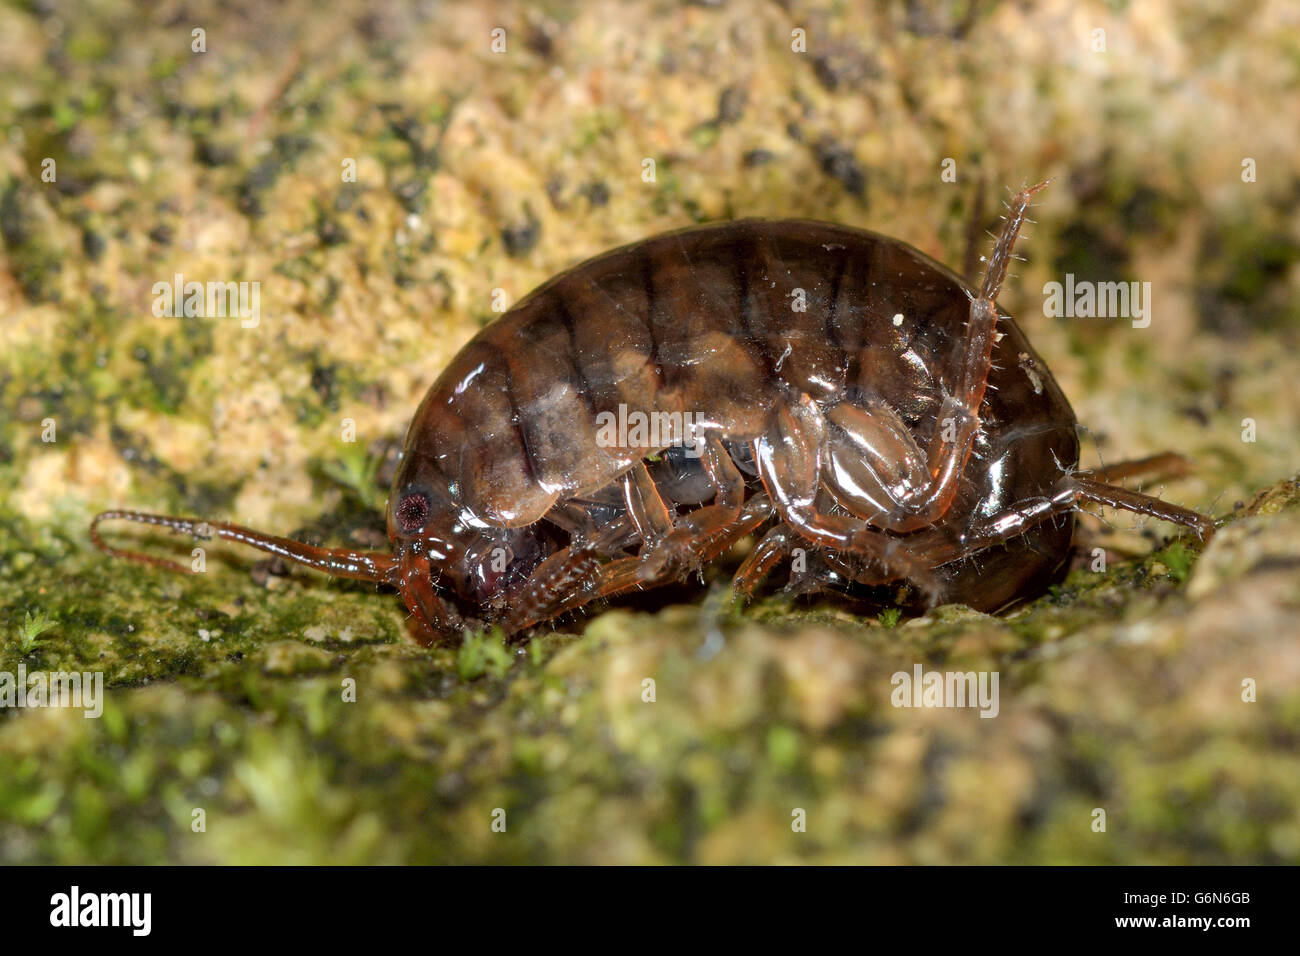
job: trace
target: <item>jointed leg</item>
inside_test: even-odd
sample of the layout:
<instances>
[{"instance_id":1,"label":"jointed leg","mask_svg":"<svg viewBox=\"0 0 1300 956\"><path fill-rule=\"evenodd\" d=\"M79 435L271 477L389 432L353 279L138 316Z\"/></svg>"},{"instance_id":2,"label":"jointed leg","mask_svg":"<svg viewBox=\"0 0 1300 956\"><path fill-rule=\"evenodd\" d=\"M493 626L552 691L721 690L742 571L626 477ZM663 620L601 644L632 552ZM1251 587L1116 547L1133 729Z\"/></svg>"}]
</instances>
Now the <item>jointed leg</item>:
<instances>
[{"instance_id":1,"label":"jointed leg","mask_svg":"<svg viewBox=\"0 0 1300 956\"><path fill-rule=\"evenodd\" d=\"M901 532L918 529L932 523L946 512L957 492L959 481L980 425L979 414L991 369L998 317L996 301L1012 257L1014 246L1033 196L1046 186L1045 182L1021 191L1012 200L1004 228L997 241L978 297L973 298L956 380L956 391L945 397L937 414L937 425L926 455L932 481L924 493L900 502L897 511L884 522L890 529Z\"/></svg>"},{"instance_id":2,"label":"jointed leg","mask_svg":"<svg viewBox=\"0 0 1300 956\"><path fill-rule=\"evenodd\" d=\"M1012 202L1006 224L996 244L979 295L971 297L969 317L963 336L956 369L946 379L954 390L945 394L936 415L934 431L925 449L918 447L910 432L892 408L879 402L843 403L828 410L824 453L835 462L826 486L845 507L877 528L903 533L924 529L943 516L954 501L962 475L980 428L979 414L992 366L998 316L996 301L1031 199L1046 183L1023 190Z\"/></svg>"},{"instance_id":3,"label":"jointed leg","mask_svg":"<svg viewBox=\"0 0 1300 956\"><path fill-rule=\"evenodd\" d=\"M1212 518L1164 501L1158 498L1104 483L1081 475L1076 475L1073 479L1079 498L1154 517L1190 528L1202 542L1208 541L1215 531L1215 525Z\"/></svg>"},{"instance_id":4,"label":"jointed leg","mask_svg":"<svg viewBox=\"0 0 1300 956\"><path fill-rule=\"evenodd\" d=\"M599 557L595 551L586 547L564 549L550 556L521 584L508 595L508 611L500 622L506 633L511 634L559 615L570 604L579 605L590 599L603 567Z\"/></svg>"},{"instance_id":5,"label":"jointed leg","mask_svg":"<svg viewBox=\"0 0 1300 956\"><path fill-rule=\"evenodd\" d=\"M819 494L821 474L820 454L825 424L815 403L806 394L796 403L776 408L769 431L754 442L755 458L761 479L784 523L811 545L849 552L878 563L895 578L908 580L932 597L938 594L938 583L928 566L914 557L905 541L873 528L867 521L850 515L836 513L828 500Z\"/></svg>"},{"instance_id":6,"label":"jointed leg","mask_svg":"<svg viewBox=\"0 0 1300 956\"><path fill-rule=\"evenodd\" d=\"M569 534L571 546L575 548L588 547L604 555L616 555L638 538L638 533L631 520L625 513L602 525L598 525L591 515L581 504L567 502L552 509L546 516L547 520Z\"/></svg>"},{"instance_id":7,"label":"jointed leg","mask_svg":"<svg viewBox=\"0 0 1300 956\"><path fill-rule=\"evenodd\" d=\"M428 555L409 547L400 556L391 583L398 587L402 599L411 615L407 621L408 629L417 641L427 646L455 635L468 624L450 603L439 596L433 583L433 575Z\"/></svg>"},{"instance_id":8,"label":"jointed leg","mask_svg":"<svg viewBox=\"0 0 1300 956\"><path fill-rule=\"evenodd\" d=\"M691 513L674 526L672 512L662 499L643 463L630 470L623 483L628 512L627 520L644 543L640 555L601 562L598 555L606 553L600 535L590 543L565 549L548 558L528 579L506 599L510 608L503 624L510 633L568 612L589 602L634 589L644 589L677 580L688 566L697 566L715 558L771 517L772 507L766 496L756 495L742 505L744 490L743 479L719 442L721 460L705 461L711 475L722 476L716 503ZM625 540L626 534L618 533L615 540Z\"/></svg>"},{"instance_id":9,"label":"jointed leg","mask_svg":"<svg viewBox=\"0 0 1300 956\"><path fill-rule=\"evenodd\" d=\"M674 518L671 510L661 497L653 479L643 461L637 461L622 479L624 495L628 513L642 540L642 553L657 546L674 531Z\"/></svg>"},{"instance_id":10,"label":"jointed leg","mask_svg":"<svg viewBox=\"0 0 1300 956\"><path fill-rule=\"evenodd\" d=\"M710 437L705 443L701 453L701 462L710 481L718 491L713 503L700 508L678 519L678 529L688 529L698 535L707 535L718 529L730 526L737 520L744 502L745 488L743 476L721 442L715 437Z\"/></svg>"},{"instance_id":11,"label":"jointed leg","mask_svg":"<svg viewBox=\"0 0 1300 956\"><path fill-rule=\"evenodd\" d=\"M790 527L782 523L775 526L755 545L754 549L744 560L732 579L732 587L736 594L745 599L750 598L756 588L779 562L786 557L803 539Z\"/></svg>"},{"instance_id":12,"label":"jointed leg","mask_svg":"<svg viewBox=\"0 0 1300 956\"><path fill-rule=\"evenodd\" d=\"M704 468L716 490L714 502L678 517L663 500L644 463L638 463L624 477L624 491L630 517L640 533L644 544L638 559L646 566L647 575L654 576L661 570L676 568L681 572L703 563L702 549L707 550L715 539L725 540L722 551L736 540L735 530L740 522L745 490L743 477L719 440L711 437L705 444L702 454Z\"/></svg>"},{"instance_id":13,"label":"jointed leg","mask_svg":"<svg viewBox=\"0 0 1300 956\"><path fill-rule=\"evenodd\" d=\"M547 518L573 534L573 544L548 557L514 590L498 597L498 607L506 610L501 624L508 634L559 615L561 605L573 602L580 604L589 599L599 573L604 566L600 558L620 553L626 545L636 540L638 534L629 516L622 515L602 528L597 528L588 516L571 509L572 513L550 513Z\"/></svg>"},{"instance_id":14,"label":"jointed leg","mask_svg":"<svg viewBox=\"0 0 1300 956\"><path fill-rule=\"evenodd\" d=\"M773 515L774 509L768 496L760 493L752 497L738 510L735 519L724 525L716 526L711 530L702 531L695 540L696 553L703 564L724 554L738 541L758 528Z\"/></svg>"},{"instance_id":15,"label":"jointed leg","mask_svg":"<svg viewBox=\"0 0 1300 956\"><path fill-rule=\"evenodd\" d=\"M1214 519L1150 496L1101 483L1077 475L1062 480L1051 495L1025 501L1021 505L985 519L956 539L934 532L921 533L910 543L918 558L934 567L1022 535L1036 524L1076 510L1080 502L1091 501L1154 517L1189 528L1204 542L1214 533Z\"/></svg>"},{"instance_id":16,"label":"jointed leg","mask_svg":"<svg viewBox=\"0 0 1300 956\"><path fill-rule=\"evenodd\" d=\"M726 552L733 544L768 520L772 513L772 505L765 495L757 495L744 505L731 523L693 536L680 539L673 553L665 557L663 551L652 551L640 556L616 560L604 566L594 596L607 598L630 590L647 589L679 579L684 572L687 560L693 566L699 566Z\"/></svg>"},{"instance_id":17,"label":"jointed leg","mask_svg":"<svg viewBox=\"0 0 1300 956\"><path fill-rule=\"evenodd\" d=\"M565 549L547 559L509 599L511 609L503 624L509 634L576 609L594 600L612 597L631 590L642 590L669 583L679 578L682 572L680 565L669 562L647 562L642 556L621 558L601 564L594 551ZM688 542L695 547L694 556L701 564L716 557L771 516L772 508L765 496L756 496L746 503L734 523Z\"/></svg>"},{"instance_id":18,"label":"jointed leg","mask_svg":"<svg viewBox=\"0 0 1300 956\"><path fill-rule=\"evenodd\" d=\"M1033 499L983 520L957 538L939 531L925 531L900 539L883 536L874 549L830 548L840 555L869 559L880 573L853 577L862 584L883 584L900 578L931 585L927 590L932 600L939 591L929 570L1024 534L1037 524L1077 510L1081 502L1094 502L1158 518L1190 529L1204 542L1214 533L1214 519L1153 497L1100 482L1085 473L1063 478L1051 495ZM806 538L801 529L783 523L772 529L747 558L732 581L738 594L747 598L770 570ZM899 571L902 562L922 571ZM1128 474L1137 474L1142 463L1134 463Z\"/></svg>"}]
</instances>

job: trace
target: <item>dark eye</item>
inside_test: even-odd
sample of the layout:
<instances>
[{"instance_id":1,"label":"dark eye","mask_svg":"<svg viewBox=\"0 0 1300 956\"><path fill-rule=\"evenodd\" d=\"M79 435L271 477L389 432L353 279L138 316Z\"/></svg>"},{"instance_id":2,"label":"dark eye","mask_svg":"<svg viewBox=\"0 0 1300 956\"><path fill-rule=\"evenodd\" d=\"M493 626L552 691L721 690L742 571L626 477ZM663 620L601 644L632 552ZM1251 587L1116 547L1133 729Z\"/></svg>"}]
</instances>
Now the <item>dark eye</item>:
<instances>
[{"instance_id":1,"label":"dark eye","mask_svg":"<svg viewBox=\"0 0 1300 956\"><path fill-rule=\"evenodd\" d=\"M429 514L430 508L430 503L428 498L422 494L413 493L405 496L399 502L395 512L396 521L400 530L409 533L415 532L422 528Z\"/></svg>"}]
</instances>

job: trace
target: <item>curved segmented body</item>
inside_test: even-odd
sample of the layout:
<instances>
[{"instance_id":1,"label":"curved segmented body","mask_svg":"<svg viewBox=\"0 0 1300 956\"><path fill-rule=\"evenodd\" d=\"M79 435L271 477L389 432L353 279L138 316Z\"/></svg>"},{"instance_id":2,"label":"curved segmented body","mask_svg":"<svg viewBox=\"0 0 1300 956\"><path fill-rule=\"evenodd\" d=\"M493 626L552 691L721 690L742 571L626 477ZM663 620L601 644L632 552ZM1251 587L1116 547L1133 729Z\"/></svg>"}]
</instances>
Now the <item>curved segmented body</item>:
<instances>
[{"instance_id":1,"label":"curved segmented body","mask_svg":"<svg viewBox=\"0 0 1300 956\"><path fill-rule=\"evenodd\" d=\"M929 604L944 599L992 611L1038 590L1061 571L1069 554L1075 505L1082 498L1145 511L1210 533L1209 520L1079 474L1075 414L1014 321L994 306L1018 230L1035 187L1018 195L979 292L912 247L874 233L817 222L748 220L667 234L601 255L549 281L467 343L430 388L411 424L388 507L394 557L303 548L301 560L397 585L424 639L448 636L471 624L495 623L512 633L604 597L678 580L766 523L773 524L736 576L737 588L747 594L777 562L803 549L801 591L910 581ZM248 530L213 524L216 533L284 553L283 538L259 544ZM116 512L107 514L193 530L193 522Z\"/></svg>"}]
</instances>

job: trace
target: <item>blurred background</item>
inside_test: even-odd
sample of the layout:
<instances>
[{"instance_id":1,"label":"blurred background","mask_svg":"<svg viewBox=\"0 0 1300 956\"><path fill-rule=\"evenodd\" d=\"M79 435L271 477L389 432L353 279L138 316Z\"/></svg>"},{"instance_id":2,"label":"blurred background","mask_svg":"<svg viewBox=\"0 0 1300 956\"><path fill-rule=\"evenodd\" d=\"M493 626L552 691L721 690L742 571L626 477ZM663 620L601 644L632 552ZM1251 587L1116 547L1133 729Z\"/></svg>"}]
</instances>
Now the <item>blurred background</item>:
<instances>
[{"instance_id":1,"label":"blurred background","mask_svg":"<svg viewBox=\"0 0 1300 956\"><path fill-rule=\"evenodd\" d=\"M107 692L101 719L68 709L0 710L0 861L21 862L1296 862L1300 857L1300 649L1300 491L1300 297L1300 19L1293 4L1274 2L813 3L608 1L576 3L12 3L0 6L0 671L102 671ZM962 271L971 234L994 228L1008 189L1051 176L1000 304L1016 315L1086 425L1085 465L1176 449L1194 460L1193 472L1158 489L1165 498L1233 519L1204 555L1170 528L1114 515L1080 521L1080 567L1042 600L997 619L950 606L913 621L770 599L727 623L724 645L705 652L700 600L650 613L613 610L510 648L488 635L457 649L422 650L405 639L400 601L365 585L328 581L212 546L207 574L185 578L109 560L88 547L91 515L117 505L227 520L336 545L382 547L385 481L411 413L444 364L476 330L549 276L610 247L692 223L747 216L819 218L885 232ZM890 707L891 673L925 667L1000 672L1001 715ZM1150 322L1047 315L1044 286L1073 281L1150 283ZM256 287L257 320L158 314L156 287L176 278Z\"/></svg>"}]
</instances>

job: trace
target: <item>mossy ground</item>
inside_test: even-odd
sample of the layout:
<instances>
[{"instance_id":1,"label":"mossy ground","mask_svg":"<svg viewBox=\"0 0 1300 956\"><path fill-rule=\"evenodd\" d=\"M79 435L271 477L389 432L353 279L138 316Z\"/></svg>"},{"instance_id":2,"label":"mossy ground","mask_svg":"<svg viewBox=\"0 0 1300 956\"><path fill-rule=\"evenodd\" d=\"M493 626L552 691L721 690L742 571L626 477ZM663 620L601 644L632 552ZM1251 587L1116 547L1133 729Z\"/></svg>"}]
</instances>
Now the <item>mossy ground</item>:
<instances>
[{"instance_id":1,"label":"mossy ground","mask_svg":"<svg viewBox=\"0 0 1300 956\"><path fill-rule=\"evenodd\" d=\"M1300 489L1300 374L1300 186L1294 125L1280 121L1300 88L1300 60L1280 2L1223 10L1216 4L911 4L886 13L839 4L449 4L418 13L399 3L251 7L239 14L200 4L166 16L111 0L64 13L34 2L0 9L0 672L102 670L107 690L102 719L59 708L0 712L0 860L7 862L842 861L865 862L1295 862L1300 860ZM514 301L551 274L609 246L696 221L752 214L832 219L892 234L959 268L979 177L998 188L1053 175L1003 304L1018 316L1091 431L1086 463L1180 449L1198 465L1163 494L1235 518L1203 554L1162 526L1084 521L1081 553L1106 549L1107 571L1082 564L1051 594L1000 618L947 606L921 618L857 618L841 607L768 601L715 621L713 602L604 612L511 648L483 635L460 648L420 649L405 639L400 602L365 585L265 574L247 554L212 547L206 573L185 578L109 560L88 548L89 516L110 505L195 514L367 547L382 533L382 459L446 358L492 315L494 289ZM891 707L891 676L920 662L928 669L998 671L1000 716ZM1151 281L1153 322L1045 319L1039 290L1068 271L1083 279ZM154 316L152 286L179 273L197 281L260 281L262 321ZM155 536L144 547L184 555L189 544ZM791 53L792 29L807 31L807 53ZM940 180L943 158L956 158L957 182ZM496 26L506 28L506 53L489 48Z\"/></svg>"}]
</instances>

